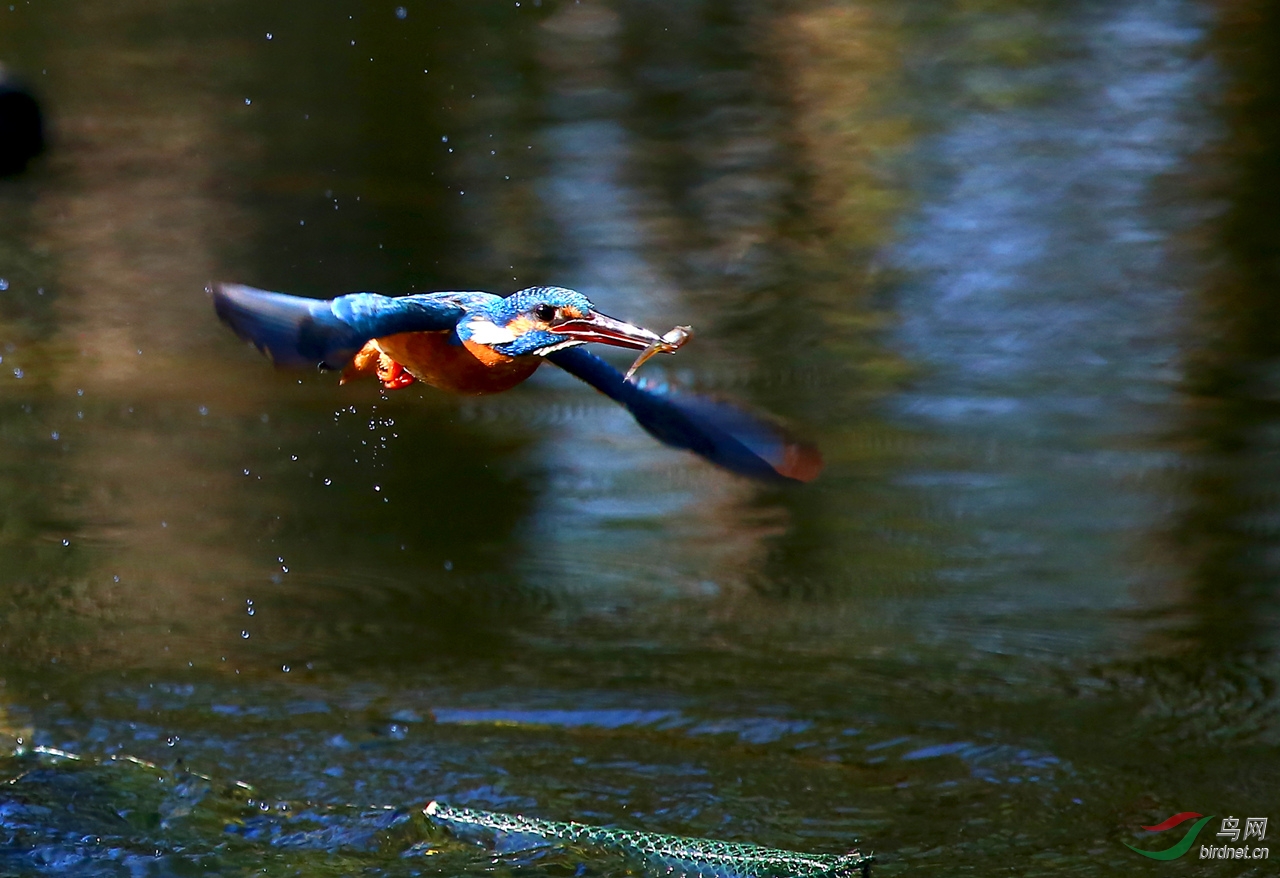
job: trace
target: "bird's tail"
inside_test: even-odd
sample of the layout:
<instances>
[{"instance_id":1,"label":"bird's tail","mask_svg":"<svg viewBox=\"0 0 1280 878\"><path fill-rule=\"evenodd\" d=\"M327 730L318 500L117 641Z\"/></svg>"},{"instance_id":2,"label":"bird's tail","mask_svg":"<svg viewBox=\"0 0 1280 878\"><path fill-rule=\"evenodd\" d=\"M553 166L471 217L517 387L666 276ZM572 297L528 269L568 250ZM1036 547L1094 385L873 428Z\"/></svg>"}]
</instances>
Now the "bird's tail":
<instances>
[{"instance_id":1,"label":"bird's tail","mask_svg":"<svg viewBox=\"0 0 1280 878\"><path fill-rule=\"evenodd\" d=\"M312 299L265 291L238 284L214 283L205 288L212 298L217 315L241 337L252 342L259 350L267 354L278 367L317 366L334 369L341 368L358 352L368 338L334 314L331 300Z\"/></svg>"},{"instance_id":2,"label":"bird's tail","mask_svg":"<svg viewBox=\"0 0 1280 878\"><path fill-rule=\"evenodd\" d=\"M669 391L662 386L641 381L635 394L629 394L622 402L646 431L666 444L690 450L726 468L744 475L770 480L778 478L806 482L814 480L823 469L823 459L817 448L792 436L780 424L728 403L686 393Z\"/></svg>"},{"instance_id":3,"label":"bird's tail","mask_svg":"<svg viewBox=\"0 0 1280 878\"><path fill-rule=\"evenodd\" d=\"M550 353L549 359L624 406L647 432L667 445L691 451L722 467L743 475L763 480L812 481L823 469L823 459L817 448L794 437L784 428L772 420L728 403L679 391L662 384L644 380L633 382L597 356L578 347Z\"/></svg>"}]
</instances>

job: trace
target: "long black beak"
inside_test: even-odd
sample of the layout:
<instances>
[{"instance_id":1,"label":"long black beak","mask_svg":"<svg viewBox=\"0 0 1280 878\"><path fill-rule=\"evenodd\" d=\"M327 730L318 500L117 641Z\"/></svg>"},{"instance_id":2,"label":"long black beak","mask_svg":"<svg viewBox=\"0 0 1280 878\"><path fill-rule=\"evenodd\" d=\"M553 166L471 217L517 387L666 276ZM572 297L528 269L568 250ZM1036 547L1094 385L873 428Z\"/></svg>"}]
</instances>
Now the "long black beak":
<instances>
[{"instance_id":1,"label":"long black beak","mask_svg":"<svg viewBox=\"0 0 1280 878\"><path fill-rule=\"evenodd\" d=\"M642 350L662 341L661 337L647 329L592 311L586 317L568 320L558 325L549 327L549 331L583 342L606 344L629 349Z\"/></svg>"}]
</instances>

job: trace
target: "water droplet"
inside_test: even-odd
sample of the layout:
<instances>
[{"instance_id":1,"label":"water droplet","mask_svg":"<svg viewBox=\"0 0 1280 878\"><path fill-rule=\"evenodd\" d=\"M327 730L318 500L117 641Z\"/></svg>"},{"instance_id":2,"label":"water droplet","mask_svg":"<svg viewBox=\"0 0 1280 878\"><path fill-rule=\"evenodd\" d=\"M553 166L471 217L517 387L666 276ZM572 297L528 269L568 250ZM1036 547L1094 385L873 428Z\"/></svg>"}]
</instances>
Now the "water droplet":
<instances>
[{"instance_id":1,"label":"water droplet","mask_svg":"<svg viewBox=\"0 0 1280 878\"><path fill-rule=\"evenodd\" d=\"M266 35L266 39L269 41L273 39L273 35L271 32L267 32Z\"/></svg>"},{"instance_id":2,"label":"water droplet","mask_svg":"<svg viewBox=\"0 0 1280 878\"><path fill-rule=\"evenodd\" d=\"M244 468L246 469L243 469L243 475L248 476L250 475L250 471L248 468Z\"/></svg>"},{"instance_id":3,"label":"water droplet","mask_svg":"<svg viewBox=\"0 0 1280 878\"><path fill-rule=\"evenodd\" d=\"M56 431L51 433L51 437L53 441L58 441L61 435Z\"/></svg>"},{"instance_id":4,"label":"water droplet","mask_svg":"<svg viewBox=\"0 0 1280 878\"><path fill-rule=\"evenodd\" d=\"M244 639L249 639L250 635L250 633L246 630L242 630L241 635L243 640Z\"/></svg>"},{"instance_id":5,"label":"water droplet","mask_svg":"<svg viewBox=\"0 0 1280 878\"><path fill-rule=\"evenodd\" d=\"M300 220L299 223L300 226L305 226L305 220Z\"/></svg>"},{"instance_id":6,"label":"water droplet","mask_svg":"<svg viewBox=\"0 0 1280 878\"><path fill-rule=\"evenodd\" d=\"M395 9L395 14L398 19L403 20L407 18L408 11L404 6L400 6Z\"/></svg>"},{"instance_id":7,"label":"water droplet","mask_svg":"<svg viewBox=\"0 0 1280 878\"><path fill-rule=\"evenodd\" d=\"M245 98L243 103L247 106L251 105L251 99L249 98Z\"/></svg>"},{"instance_id":8,"label":"water droplet","mask_svg":"<svg viewBox=\"0 0 1280 878\"><path fill-rule=\"evenodd\" d=\"M380 485L375 485L374 488L375 492L379 492L382 490L381 489ZM56 439L56 435L55 433L55 437Z\"/></svg>"},{"instance_id":9,"label":"water droplet","mask_svg":"<svg viewBox=\"0 0 1280 878\"><path fill-rule=\"evenodd\" d=\"M166 738L167 746L172 747L176 745L181 739L178 735L171 735Z\"/></svg>"},{"instance_id":10,"label":"water droplet","mask_svg":"<svg viewBox=\"0 0 1280 878\"><path fill-rule=\"evenodd\" d=\"M0 291L6 291L9 287L9 282L4 278L0 278Z\"/></svg>"},{"instance_id":11,"label":"water droplet","mask_svg":"<svg viewBox=\"0 0 1280 878\"><path fill-rule=\"evenodd\" d=\"M447 571L452 571L453 567L453 562L450 560L446 560L443 565L444 569Z\"/></svg>"},{"instance_id":12,"label":"water droplet","mask_svg":"<svg viewBox=\"0 0 1280 878\"><path fill-rule=\"evenodd\" d=\"M84 390L81 388L76 391L77 395L82 397L84 394Z\"/></svg>"},{"instance_id":13,"label":"water droplet","mask_svg":"<svg viewBox=\"0 0 1280 878\"><path fill-rule=\"evenodd\" d=\"M251 616L255 615L255 608L250 605L247 609L247 615Z\"/></svg>"},{"instance_id":14,"label":"water droplet","mask_svg":"<svg viewBox=\"0 0 1280 878\"><path fill-rule=\"evenodd\" d=\"M327 486L331 485L331 479L325 477L324 481L324 485Z\"/></svg>"},{"instance_id":15,"label":"water droplet","mask_svg":"<svg viewBox=\"0 0 1280 878\"><path fill-rule=\"evenodd\" d=\"M69 539L65 538L62 541L62 545L65 547L70 545L70 543Z\"/></svg>"},{"instance_id":16,"label":"water droplet","mask_svg":"<svg viewBox=\"0 0 1280 878\"><path fill-rule=\"evenodd\" d=\"M297 455L295 454L291 454L290 457L291 461L297 461L298 459Z\"/></svg>"},{"instance_id":17,"label":"water droplet","mask_svg":"<svg viewBox=\"0 0 1280 878\"><path fill-rule=\"evenodd\" d=\"M291 669L289 665L282 665L282 670L284 673L288 673L292 670Z\"/></svg>"},{"instance_id":18,"label":"water droplet","mask_svg":"<svg viewBox=\"0 0 1280 878\"><path fill-rule=\"evenodd\" d=\"M21 380L24 376L24 371L20 368L15 368L13 371L14 377Z\"/></svg>"},{"instance_id":19,"label":"water droplet","mask_svg":"<svg viewBox=\"0 0 1280 878\"><path fill-rule=\"evenodd\" d=\"M441 137L441 142L446 143L448 142L448 136L446 135Z\"/></svg>"},{"instance_id":20,"label":"water droplet","mask_svg":"<svg viewBox=\"0 0 1280 878\"><path fill-rule=\"evenodd\" d=\"M198 411L201 416L205 416L208 414L208 410L207 406L202 405L198 407Z\"/></svg>"}]
</instances>

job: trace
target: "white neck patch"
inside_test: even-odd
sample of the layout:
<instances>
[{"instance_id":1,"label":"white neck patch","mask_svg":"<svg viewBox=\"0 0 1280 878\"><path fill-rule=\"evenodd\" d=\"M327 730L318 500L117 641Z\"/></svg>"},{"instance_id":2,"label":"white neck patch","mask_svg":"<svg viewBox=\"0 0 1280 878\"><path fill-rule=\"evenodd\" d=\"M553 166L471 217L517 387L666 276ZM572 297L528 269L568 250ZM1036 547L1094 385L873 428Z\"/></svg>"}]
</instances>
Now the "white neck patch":
<instances>
[{"instance_id":1,"label":"white neck patch","mask_svg":"<svg viewBox=\"0 0 1280 878\"><path fill-rule=\"evenodd\" d=\"M467 325L469 332L469 341L489 346L508 343L514 341L517 337L511 330L501 327L486 319L477 317L470 320Z\"/></svg>"}]
</instances>

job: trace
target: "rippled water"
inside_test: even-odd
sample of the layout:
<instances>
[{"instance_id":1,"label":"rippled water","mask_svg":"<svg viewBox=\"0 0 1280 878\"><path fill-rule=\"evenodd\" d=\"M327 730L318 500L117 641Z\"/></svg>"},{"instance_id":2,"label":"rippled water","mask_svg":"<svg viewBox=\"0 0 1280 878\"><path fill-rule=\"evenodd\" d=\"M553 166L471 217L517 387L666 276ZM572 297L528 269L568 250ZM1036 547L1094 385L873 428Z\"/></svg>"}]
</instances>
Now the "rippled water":
<instances>
[{"instance_id":1,"label":"rippled water","mask_svg":"<svg viewBox=\"0 0 1280 878\"><path fill-rule=\"evenodd\" d=\"M1141 829L1179 811L1267 816L1276 801L1280 709L1277 220L1280 18L1260 2L650 4L565 2L411 4L34 2L0 9L0 62L24 73L47 102L52 149L26 176L0 181L0 726L20 754L5 758L0 873L78 875L571 873L581 860L564 852L512 859L435 843L414 808L437 796L456 805L818 852L877 851L876 874L1154 874L1158 867L1123 846L1165 846ZM546 281L585 290L604 310L658 328L693 323L696 342L648 369L780 414L822 445L829 468L808 487L759 487L653 442L621 410L551 367L502 397L459 401L419 385L387 395L325 375L278 373L218 324L201 289L213 277L299 293L516 288ZM1265 868L1196 863L1207 874L1269 874Z\"/></svg>"}]
</instances>

